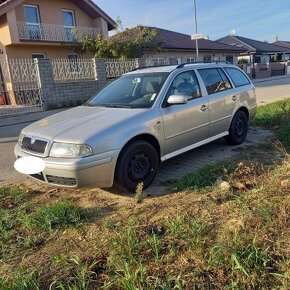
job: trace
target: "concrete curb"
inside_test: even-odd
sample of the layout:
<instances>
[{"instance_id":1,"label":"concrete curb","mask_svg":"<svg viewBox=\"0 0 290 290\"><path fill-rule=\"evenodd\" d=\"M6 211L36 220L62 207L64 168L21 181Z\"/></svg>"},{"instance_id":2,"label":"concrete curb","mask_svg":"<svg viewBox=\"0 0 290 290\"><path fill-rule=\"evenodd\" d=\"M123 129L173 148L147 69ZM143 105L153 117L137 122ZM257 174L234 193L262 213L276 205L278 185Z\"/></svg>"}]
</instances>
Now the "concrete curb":
<instances>
[{"instance_id":1,"label":"concrete curb","mask_svg":"<svg viewBox=\"0 0 290 290\"><path fill-rule=\"evenodd\" d=\"M285 79L289 78L290 81L290 76L290 75L284 75L282 76L278 76L266 78L256 79L252 79L252 81L255 85L255 83L265 82L272 81L276 80Z\"/></svg>"}]
</instances>

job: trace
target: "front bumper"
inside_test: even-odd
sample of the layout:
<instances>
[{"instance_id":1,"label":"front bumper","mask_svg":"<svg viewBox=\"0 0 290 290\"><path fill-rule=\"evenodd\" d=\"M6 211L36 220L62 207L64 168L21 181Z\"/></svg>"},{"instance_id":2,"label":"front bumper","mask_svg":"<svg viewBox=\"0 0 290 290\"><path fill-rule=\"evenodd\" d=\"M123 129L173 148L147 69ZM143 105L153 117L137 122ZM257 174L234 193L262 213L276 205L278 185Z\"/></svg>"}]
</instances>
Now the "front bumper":
<instances>
[{"instance_id":1,"label":"front bumper","mask_svg":"<svg viewBox=\"0 0 290 290\"><path fill-rule=\"evenodd\" d=\"M108 152L83 158L72 159L48 157L42 158L45 161L46 167L44 171L38 174L30 175L29 176L42 182L53 185L65 187L71 187L75 188L80 187L110 187L113 185L115 168L119 151L118 150ZM29 154L21 150L20 146L17 143L13 151L17 159L26 156L33 156L33 154Z\"/></svg>"}]
</instances>

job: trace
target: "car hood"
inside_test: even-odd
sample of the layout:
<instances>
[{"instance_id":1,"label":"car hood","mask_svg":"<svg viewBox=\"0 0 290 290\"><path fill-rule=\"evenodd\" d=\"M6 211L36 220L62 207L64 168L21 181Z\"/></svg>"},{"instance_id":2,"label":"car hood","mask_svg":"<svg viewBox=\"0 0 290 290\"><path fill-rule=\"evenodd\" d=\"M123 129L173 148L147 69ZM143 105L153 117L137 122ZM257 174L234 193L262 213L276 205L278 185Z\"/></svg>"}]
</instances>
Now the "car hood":
<instances>
[{"instance_id":1,"label":"car hood","mask_svg":"<svg viewBox=\"0 0 290 290\"><path fill-rule=\"evenodd\" d=\"M82 106L76 108L61 112L38 121L24 128L22 132L25 134L46 138L56 142L68 142L82 144L88 139L99 133L101 133L119 123L126 121L143 112L148 111L148 109L137 109L117 108L95 107Z\"/></svg>"}]
</instances>

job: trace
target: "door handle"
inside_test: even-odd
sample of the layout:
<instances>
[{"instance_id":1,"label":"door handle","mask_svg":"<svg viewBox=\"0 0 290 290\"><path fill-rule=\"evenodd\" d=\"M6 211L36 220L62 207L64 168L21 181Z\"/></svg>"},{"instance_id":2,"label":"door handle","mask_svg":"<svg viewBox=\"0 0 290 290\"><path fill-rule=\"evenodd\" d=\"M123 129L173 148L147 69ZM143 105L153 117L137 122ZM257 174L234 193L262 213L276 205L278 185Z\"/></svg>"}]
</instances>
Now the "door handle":
<instances>
[{"instance_id":1,"label":"door handle","mask_svg":"<svg viewBox=\"0 0 290 290\"><path fill-rule=\"evenodd\" d=\"M239 98L235 95L233 97L232 95L232 100L235 101Z\"/></svg>"},{"instance_id":2,"label":"door handle","mask_svg":"<svg viewBox=\"0 0 290 290\"><path fill-rule=\"evenodd\" d=\"M205 105L202 105L200 109L202 112L206 112L208 109L209 108Z\"/></svg>"}]
</instances>

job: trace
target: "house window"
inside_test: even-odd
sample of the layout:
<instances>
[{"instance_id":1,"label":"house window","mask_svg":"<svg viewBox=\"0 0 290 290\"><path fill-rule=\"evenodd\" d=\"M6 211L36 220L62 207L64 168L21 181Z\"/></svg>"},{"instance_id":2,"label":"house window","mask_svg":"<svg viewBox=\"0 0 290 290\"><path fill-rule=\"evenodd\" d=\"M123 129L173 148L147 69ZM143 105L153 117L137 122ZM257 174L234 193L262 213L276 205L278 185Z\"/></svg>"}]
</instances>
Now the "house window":
<instances>
[{"instance_id":1,"label":"house window","mask_svg":"<svg viewBox=\"0 0 290 290\"><path fill-rule=\"evenodd\" d=\"M261 63L261 56L259 55L255 55L254 58L254 63Z\"/></svg>"},{"instance_id":2,"label":"house window","mask_svg":"<svg viewBox=\"0 0 290 290\"><path fill-rule=\"evenodd\" d=\"M25 18L27 27L27 33L30 39L34 39L36 40L41 39L41 33L40 22L39 11L38 6L30 5L24 5Z\"/></svg>"},{"instance_id":3,"label":"house window","mask_svg":"<svg viewBox=\"0 0 290 290\"><path fill-rule=\"evenodd\" d=\"M178 65L179 63L178 58L169 58L169 61L170 65Z\"/></svg>"},{"instance_id":4,"label":"house window","mask_svg":"<svg viewBox=\"0 0 290 290\"><path fill-rule=\"evenodd\" d=\"M204 62L206 63L211 62L211 56L205 56L203 59Z\"/></svg>"},{"instance_id":5,"label":"house window","mask_svg":"<svg viewBox=\"0 0 290 290\"><path fill-rule=\"evenodd\" d=\"M161 65L165 65L166 63L165 58L153 58L152 61L155 67L156 66Z\"/></svg>"},{"instance_id":6,"label":"house window","mask_svg":"<svg viewBox=\"0 0 290 290\"><path fill-rule=\"evenodd\" d=\"M195 58L187 58L187 63L194 63L195 62Z\"/></svg>"},{"instance_id":7,"label":"house window","mask_svg":"<svg viewBox=\"0 0 290 290\"><path fill-rule=\"evenodd\" d=\"M226 56L226 61L232 64L234 63L234 60L233 56Z\"/></svg>"},{"instance_id":8,"label":"house window","mask_svg":"<svg viewBox=\"0 0 290 290\"><path fill-rule=\"evenodd\" d=\"M46 53L33 53L32 55L32 59L44 59L46 57L45 54Z\"/></svg>"},{"instance_id":9,"label":"house window","mask_svg":"<svg viewBox=\"0 0 290 290\"><path fill-rule=\"evenodd\" d=\"M73 29L74 29L76 25L75 26L75 21L74 12L70 10L64 10L62 11L63 15L63 20L64 28L65 40L70 41L74 41L75 39L75 37L73 33Z\"/></svg>"}]
</instances>

